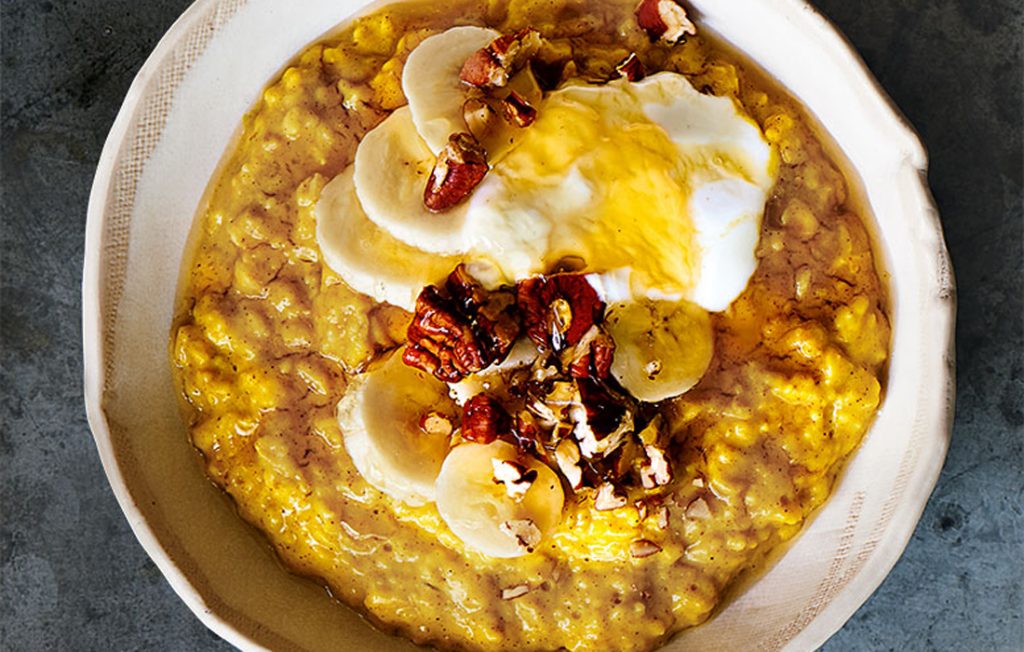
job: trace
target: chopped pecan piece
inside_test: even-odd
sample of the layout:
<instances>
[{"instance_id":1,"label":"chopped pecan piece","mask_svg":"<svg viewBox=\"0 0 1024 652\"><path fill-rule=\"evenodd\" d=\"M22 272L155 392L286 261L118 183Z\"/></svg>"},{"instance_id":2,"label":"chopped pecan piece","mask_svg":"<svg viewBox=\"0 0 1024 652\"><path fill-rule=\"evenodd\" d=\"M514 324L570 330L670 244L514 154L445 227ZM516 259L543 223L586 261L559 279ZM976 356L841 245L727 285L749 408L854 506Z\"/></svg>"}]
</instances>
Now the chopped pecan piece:
<instances>
[{"instance_id":1,"label":"chopped pecan piece","mask_svg":"<svg viewBox=\"0 0 1024 652\"><path fill-rule=\"evenodd\" d=\"M575 378L588 378L605 379L609 377L615 349L614 339L601 327L594 324L584 335L582 339L571 350L571 355L567 365L570 375Z\"/></svg>"},{"instance_id":2,"label":"chopped pecan piece","mask_svg":"<svg viewBox=\"0 0 1024 652\"><path fill-rule=\"evenodd\" d=\"M689 19L685 9L673 0L642 0L635 11L635 15L639 26L646 31L651 41L660 40L669 44L675 44L688 35L697 35L696 27Z\"/></svg>"},{"instance_id":3,"label":"chopped pecan piece","mask_svg":"<svg viewBox=\"0 0 1024 652\"><path fill-rule=\"evenodd\" d=\"M405 363L431 373L444 382L457 382L468 374L477 372L505 358L518 336L520 328L514 296L510 289L486 290L470 276L463 265L459 265L449 277L445 285L446 295L436 286L427 286L418 297L414 316L407 330L408 343L402 358Z\"/></svg>"},{"instance_id":4,"label":"chopped pecan piece","mask_svg":"<svg viewBox=\"0 0 1024 652\"><path fill-rule=\"evenodd\" d=\"M497 118L496 114L489 104L479 98L470 98L463 104L463 115L466 125L473 137L480 141L490 132L494 125Z\"/></svg>"},{"instance_id":5,"label":"chopped pecan piece","mask_svg":"<svg viewBox=\"0 0 1024 652\"><path fill-rule=\"evenodd\" d=\"M430 411L421 417L419 425L421 430L428 435L449 437L454 430L452 421L448 416L436 411Z\"/></svg>"},{"instance_id":6,"label":"chopped pecan piece","mask_svg":"<svg viewBox=\"0 0 1024 652\"><path fill-rule=\"evenodd\" d=\"M540 396L536 396L525 406L541 420L542 425L548 428L554 428L561 422L569 418L569 413L572 406L579 404L579 393L574 383L566 380L557 380L550 385L550 390Z\"/></svg>"},{"instance_id":7,"label":"chopped pecan piece","mask_svg":"<svg viewBox=\"0 0 1024 652\"><path fill-rule=\"evenodd\" d=\"M570 414L575 425L574 435L584 456L589 459L607 456L619 447L627 436L633 432L633 412L629 406L612 395L605 387L590 379L580 379L577 383L580 400L579 404L570 407Z\"/></svg>"},{"instance_id":8,"label":"chopped pecan piece","mask_svg":"<svg viewBox=\"0 0 1024 652\"><path fill-rule=\"evenodd\" d=\"M477 51L466 61L461 70L460 79L468 85L484 89L504 87L512 76L524 67L541 46L541 37L536 30L528 28L511 34L506 34L497 38L484 48Z\"/></svg>"},{"instance_id":9,"label":"chopped pecan piece","mask_svg":"<svg viewBox=\"0 0 1024 652\"><path fill-rule=\"evenodd\" d=\"M641 466L640 473L642 486L647 489L663 486L669 483L672 477L670 467L667 459L662 449L653 445L648 445L644 447L647 456L647 462Z\"/></svg>"},{"instance_id":10,"label":"chopped pecan piece","mask_svg":"<svg viewBox=\"0 0 1024 652\"><path fill-rule=\"evenodd\" d=\"M520 584L515 586L509 587L502 590L501 596L503 600L511 600L522 596L530 592L530 587L526 584Z\"/></svg>"},{"instance_id":11,"label":"chopped pecan piece","mask_svg":"<svg viewBox=\"0 0 1024 652\"><path fill-rule=\"evenodd\" d=\"M503 68L509 70L510 76L521 69L535 55L542 45L542 41L539 32L532 28L524 28L512 34L505 34L495 39L488 47L492 54Z\"/></svg>"},{"instance_id":12,"label":"chopped pecan piece","mask_svg":"<svg viewBox=\"0 0 1024 652\"><path fill-rule=\"evenodd\" d=\"M708 505L705 499L700 496L690 503L686 510L686 517L693 519L705 519L711 516L711 513Z\"/></svg>"},{"instance_id":13,"label":"chopped pecan piece","mask_svg":"<svg viewBox=\"0 0 1024 652\"><path fill-rule=\"evenodd\" d=\"M508 96L501 101L501 105L503 116L507 122L523 128L530 126L536 120L537 114L537 110L521 95L515 91L511 91Z\"/></svg>"},{"instance_id":14,"label":"chopped pecan piece","mask_svg":"<svg viewBox=\"0 0 1024 652\"><path fill-rule=\"evenodd\" d=\"M661 505L657 507L655 512L657 525L660 529L664 530L668 529L670 515L668 507L664 505Z\"/></svg>"},{"instance_id":15,"label":"chopped pecan piece","mask_svg":"<svg viewBox=\"0 0 1024 652\"><path fill-rule=\"evenodd\" d=\"M514 537L519 545L528 552L532 552L535 547L540 541L542 537L542 533L534 522L529 519L513 519L500 523L499 530L509 536Z\"/></svg>"},{"instance_id":16,"label":"chopped pecan piece","mask_svg":"<svg viewBox=\"0 0 1024 652\"><path fill-rule=\"evenodd\" d=\"M555 450L555 458L559 469L568 482L572 489L577 490L582 486L582 470L580 466L580 453L577 445L569 439L563 439L558 444Z\"/></svg>"},{"instance_id":17,"label":"chopped pecan piece","mask_svg":"<svg viewBox=\"0 0 1024 652\"><path fill-rule=\"evenodd\" d=\"M541 436L541 430L534 417L530 412L523 410L516 415L512 434L519 449L528 452L535 452L538 448Z\"/></svg>"},{"instance_id":18,"label":"chopped pecan piece","mask_svg":"<svg viewBox=\"0 0 1024 652\"><path fill-rule=\"evenodd\" d=\"M584 276L579 274L558 274L546 277L540 276L520 281L517 285L517 297L526 331L535 344L549 350L558 351L578 343L592 326L603 318L604 305L597 293Z\"/></svg>"},{"instance_id":19,"label":"chopped pecan piece","mask_svg":"<svg viewBox=\"0 0 1024 652\"><path fill-rule=\"evenodd\" d=\"M638 500L634 502L634 506L637 511L638 520L642 521L646 519L648 514L648 506L646 500Z\"/></svg>"},{"instance_id":20,"label":"chopped pecan piece","mask_svg":"<svg viewBox=\"0 0 1024 652\"><path fill-rule=\"evenodd\" d=\"M631 53L628 57L616 65L616 69L618 73L629 81L633 82L641 80L646 76L646 70L643 64L635 53Z\"/></svg>"},{"instance_id":21,"label":"chopped pecan piece","mask_svg":"<svg viewBox=\"0 0 1024 652\"><path fill-rule=\"evenodd\" d=\"M472 54L464 64L460 72L461 81L471 86L484 89L502 87L508 83L508 72L498 62L488 48L482 48Z\"/></svg>"},{"instance_id":22,"label":"chopped pecan piece","mask_svg":"<svg viewBox=\"0 0 1024 652\"><path fill-rule=\"evenodd\" d=\"M517 462L506 460L492 459L494 482L498 484L504 484L506 492L510 497L518 501L523 498L538 476L538 472L534 469L527 470L525 466Z\"/></svg>"},{"instance_id":23,"label":"chopped pecan piece","mask_svg":"<svg viewBox=\"0 0 1024 652\"><path fill-rule=\"evenodd\" d=\"M660 414L654 417L638 435L638 439L643 446L646 459L640 466L640 478L643 487L647 489L663 486L669 483L672 477L671 468L665 453L666 449L664 420Z\"/></svg>"},{"instance_id":24,"label":"chopped pecan piece","mask_svg":"<svg viewBox=\"0 0 1024 652\"><path fill-rule=\"evenodd\" d=\"M609 482L605 482L599 486L594 501L595 509L599 511L608 511L624 507L629 503L623 491Z\"/></svg>"},{"instance_id":25,"label":"chopped pecan piece","mask_svg":"<svg viewBox=\"0 0 1024 652\"><path fill-rule=\"evenodd\" d=\"M506 434L510 427L510 419L508 414L505 410L495 399L483 394L477 394L464 405L461 432L462 437L470 441L483 444L487 444L496 440L499 435Z\"/></svg>"},{"instance_id":26,"label":"chopped pecan piece","mask_svg":"<svg viewBox=\"0 0 1024 652\"><path fill-rule=\"evenodd\" d=\"M660 552L662 549L659 545L651 541L644 539L640 539L630 542L630 554L636 558L644 558Z\"/></svg>"},{"instance_id":27,"label":"chopped pecan piece","mask_svg":"<svg viewBox=\"0 0 1024 652\"><path fill-rule=\"evenodd\" d=\"M489 169L486 153L471 134L459 132L451 135L443 151L439 154L424 191L424 203L431 212L442 212L456 205L466 198L483 179Z\"/></svg>"}]
</instances>

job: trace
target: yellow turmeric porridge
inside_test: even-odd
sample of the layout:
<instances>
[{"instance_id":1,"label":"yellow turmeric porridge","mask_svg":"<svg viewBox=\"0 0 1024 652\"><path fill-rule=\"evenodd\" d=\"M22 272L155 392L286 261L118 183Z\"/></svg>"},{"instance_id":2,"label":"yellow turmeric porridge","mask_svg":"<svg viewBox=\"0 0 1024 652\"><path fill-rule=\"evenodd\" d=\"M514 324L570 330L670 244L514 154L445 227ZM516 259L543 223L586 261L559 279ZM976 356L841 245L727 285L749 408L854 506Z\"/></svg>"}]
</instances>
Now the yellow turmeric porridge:
<instances>
[{"instance_id":1,"label":"yellow turmeric porridge","mask_svg":"<svg viewBox=\"0 0 1024 652\"><path fill-rule=\"evenodd\" d=\"M860 205L826 145L796 101L668 0L456 0L390 4L356 19L299 55L245 117L240 138L215 179L196 226L194 251L186 266L169 348L189 430L210 475L295 572L322 580L334 596L388 630L449 650L648 650L712 615L735 580L792 537L828 497L836 476L869 427L881 399L890 340L886 290Z\"/></svg>"}]
</instances>

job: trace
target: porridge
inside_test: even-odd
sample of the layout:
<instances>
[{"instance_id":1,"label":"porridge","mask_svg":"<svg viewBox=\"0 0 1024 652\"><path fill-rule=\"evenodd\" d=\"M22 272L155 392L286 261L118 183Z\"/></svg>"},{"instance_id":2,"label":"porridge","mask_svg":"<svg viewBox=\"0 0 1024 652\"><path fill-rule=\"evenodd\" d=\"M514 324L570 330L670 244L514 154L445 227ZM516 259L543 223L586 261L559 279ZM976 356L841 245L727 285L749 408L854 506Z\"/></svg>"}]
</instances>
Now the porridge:
<instances>
[{"instance_id":1,"label":"porridge","mask_svg":"<svg viewBox=\"0 0 1024 652\"><path fill-rule=\"evenodd\" d=\"M380 627L441 648L493 650L647 650L711 616L739 575L754 570L827 499L838 472L868 429L881 400L889 347L886 286L873 253L866 212L823 137L794 99L670 2L523 0L504 3L461 0L443 5L421 2L390 4L354 20L298 56L251 109L198 217L172 334L171 356L190 434L211 479L233 499L242 517L262 530L288 568L323 582L337 599L361 611Z\"/></svg>"}]
</instances>

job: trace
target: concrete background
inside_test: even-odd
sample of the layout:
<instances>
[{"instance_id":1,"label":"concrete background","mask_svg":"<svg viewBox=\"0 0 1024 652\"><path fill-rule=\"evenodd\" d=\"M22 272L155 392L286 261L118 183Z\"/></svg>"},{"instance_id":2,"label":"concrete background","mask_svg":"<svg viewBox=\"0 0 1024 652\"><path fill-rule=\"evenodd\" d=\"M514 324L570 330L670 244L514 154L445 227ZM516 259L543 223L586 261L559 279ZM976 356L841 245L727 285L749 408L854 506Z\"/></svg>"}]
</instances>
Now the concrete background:
<instances>
[{"instance_id":1,"label":"concrete background","mask_svg":"<svg viewBox=\"0 0 1024 652\"><path fill-rule=\"evenodd\" d=\"M228 650L229 646L205 629L179 601L133 537L105 481L84 415L81 376L80 281L87 196L103 141L136 70L189 0L3 0L0 10L2 41L2 172L0 282L0 650ZM852 40L889 93L917 127L931 153L930 181L939 205L959 284L957 416L951 450L943 474L906 553L877 592L824 648L832 650L1024 650L1024 521L1022 517L1024 418L1024 218L1022 214L1022 13L1021 0L816 0Z\"/></svg>"}]
</instances>

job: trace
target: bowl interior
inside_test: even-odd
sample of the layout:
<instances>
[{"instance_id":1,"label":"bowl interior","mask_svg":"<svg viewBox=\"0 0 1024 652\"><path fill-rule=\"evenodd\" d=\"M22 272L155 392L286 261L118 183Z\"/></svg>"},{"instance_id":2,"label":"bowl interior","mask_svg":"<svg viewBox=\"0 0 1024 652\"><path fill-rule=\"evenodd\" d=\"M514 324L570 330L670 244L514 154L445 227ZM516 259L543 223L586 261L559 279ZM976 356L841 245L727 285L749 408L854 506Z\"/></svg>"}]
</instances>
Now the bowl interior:
<instances>
[{"instance_id":1,"label":"bowl interior","mask_svg":"<svg viewBox=\"0 0 1024 652\"><path fill-rule=\"evenodd\" d=\"M413 650L411 643L373 631L353 612L338 605L317 585L284 572L262 538L238 518L228 500L205 478L179 416L166 353L180 263L196 208L242 117L265 85L296 52L368 4L357 0L307 0L300 11L280 0L198 0L167 33L132 86L104 149L90 200L83 293L87 404L90 422L110 481L135 533L175 589L205 623L240 648ZM925 155L919 143L844 41L816 12L799 0L751 0L745 3L692 0L700 20L750 56L802 100L838 144L863 183L891 278L893 301L893 349L887 397L874 426L840 480L831 499L779 560L705 625L677 636L666 649L730 648L755 639L766 649L811 649L837 630L883 579L904 548L931 491L945 455L952 405L951 343L954 303L951 273L938 222L924 181Z\"/></svg>"}]
</instances>

